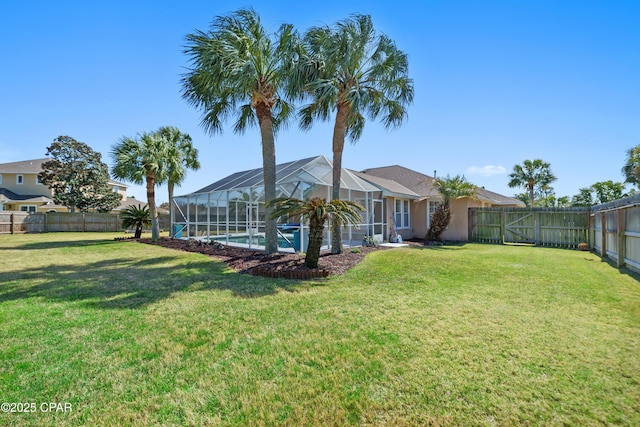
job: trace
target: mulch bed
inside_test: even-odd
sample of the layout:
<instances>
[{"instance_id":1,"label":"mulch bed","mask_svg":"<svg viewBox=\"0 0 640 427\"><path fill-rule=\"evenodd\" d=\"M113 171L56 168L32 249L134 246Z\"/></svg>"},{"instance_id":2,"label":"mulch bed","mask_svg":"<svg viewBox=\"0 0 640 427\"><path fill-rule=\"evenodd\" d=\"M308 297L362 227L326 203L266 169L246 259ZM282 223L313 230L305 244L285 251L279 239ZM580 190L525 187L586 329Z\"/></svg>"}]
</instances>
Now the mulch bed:
<instances>
[{"instance_id":1,"label":"mulch bed","mask_svg":"<svg viewBox=\"0 0 640 427\"><path fill-rule=\"evenodd\" d=\"M324 277L342 274L354 266L363 259L365 255L373 251L387 249L383 247L359 247L360 253L352 253L347 247L342 254L332 254L328 252L321 252L317 270L307 268L304 264L304 256L300 254L282 253L267 255L260 251L228 246L217 248L210 245L200 245L195 241L162 238L154 243L148 238L141 238L139 242L161 246L167 248L205 254L221 261L234 270L240 273L273 277L296 278Z\"/></svg>"}]
</instances>

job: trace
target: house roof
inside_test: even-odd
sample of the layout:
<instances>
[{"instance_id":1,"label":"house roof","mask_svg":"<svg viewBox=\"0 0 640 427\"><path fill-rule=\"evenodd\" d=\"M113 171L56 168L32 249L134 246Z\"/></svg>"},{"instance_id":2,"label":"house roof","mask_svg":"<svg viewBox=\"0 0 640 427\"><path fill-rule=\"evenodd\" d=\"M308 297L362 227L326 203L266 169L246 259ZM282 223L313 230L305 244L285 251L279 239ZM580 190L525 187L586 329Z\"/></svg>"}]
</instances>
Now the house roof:
<instances>
[{"instance_id":1,"label":"house roof","mask_svg":"<svg viewBox=\"0 0 640 427\"><path fill-rule=\"evenodd\" d=\"M416 193L422 198L441 198L436 187L433 184L435 178L401 166L395 165L383 167L366 169L362 173L363 178L368 175L394 181L399 183ZM476 190L476 195L479 200L487 202L493 205L524 206L523 202L517 199L509 197L478 187Z\"/></svg>"},{"instance_id":2,"label":"house roof","mask_svg":"<svg viewBox=\"0 0 640 427\"><path fill-rule=\"evenodd\" d=\"M481 186L476 189L476 196L481 200L486 201L494 205L514 205L518 207L525 207L525 203L518 199L506 196L487 190Z\"/></svg>"},{"instance_id":3,"label":"house roof","mask_svg":"<svg viewBox=\"0 0 640 427\"><path fill-rule=\"evenodd\" d=\"M42 171L42 163L50 159L47 158L43 158L39 159L35 159L0 164L0 173L19 173L17 174L31 173L36 174Z\"/></svg>"},{"instance_id":4,"label":"house roof","mask_svg":"<svg viewBox=\"0 0 640 427\"><path fill-rule=\"evenodd\" d=\"M4 173L9 174L17 173L18 174L37 174L42 172L42 164L47 161L52 159L48 158L42 158L40 159L36 159L13 162L0 164L0 174ZM110 179L108 183L112 186L114 185L121 186L126 188L130 187L128 185L118 181Z\"/></svg>"},{"instance_id":5,"label":"house roof","mask_svg":"<svg viewBox=\"0 0 640 427\"><path fill-rule=\"evenodd\" d=\"M367 181L380 188L383 192L383 197L388 196L394 197L413 198L419 197L418 194L395 181L364 173L353 171L349 171L357 176Z\"/></svg>"},{"instance_id":6,"label":"house roof","mask_svg":"<svg viewBox=\"0 0 640 427\"><path fill-rule=\"evenodd\" d=\"M399 165L394 165L390 166L365 169L360 173L397 182L401 185L412 191L420 196L435 197L439 196L438 192L433 185L434 178L432 177Z\"/></svg>"},{"instance_id":7,"label":"house roof","mask_svg":"<svg viewBox=\"0 0 640 427\"><path fill-rule=\"evenodd\" d=\"M52 202L52 199L46 196L42 195L21 195L13 192L5 188L0 188L0 201L5 202L18 202L16 201L24 202L43 203Z\"/></svg>"},{"instance_id":8,"label":"house roof","mask_svg":"<svg viewBox=\"0 0 640 427\"><path fill-rule=\"evenodd\" d=\"M276 165L276 185L303 182L332 186L332 162L324 156L317 156ZM263 169L259 168L237 172L198 190L191 194L205 193L263 186ZM341 176L341 188L363 191L380 191L377 187L357 176L352 172L343 168Z\"/></svg>"}]
</instances>

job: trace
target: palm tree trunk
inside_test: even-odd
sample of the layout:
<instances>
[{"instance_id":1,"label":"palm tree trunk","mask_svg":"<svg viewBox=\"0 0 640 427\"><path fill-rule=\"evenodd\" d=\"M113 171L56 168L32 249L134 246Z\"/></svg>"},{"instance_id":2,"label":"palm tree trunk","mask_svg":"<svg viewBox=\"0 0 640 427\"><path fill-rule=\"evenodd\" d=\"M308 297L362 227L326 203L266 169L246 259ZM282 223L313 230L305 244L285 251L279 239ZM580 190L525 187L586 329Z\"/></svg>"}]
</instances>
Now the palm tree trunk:
<instances>
[{"instance_id":1,"label":"palm tree trunk","mask_svg":"<svg viewBox=\"0 0 640 427\"><path fill-rule=\"evenodd\" d=\"M263 171L265 199L265 205L276 198L276 169L275 146L273 130L273 123L270 109L263 103L256 104L256 112L259 123L262 141ZM271 218L272 207L265 207L265 254L270 254L277 253L278 249L277 234L277 220Z\"/></svg>"},{"instance_id":2,"label":"palm tree trunk","mask_svg":"<svg viewBox=\"0 0 640 427\"><path fill-rule=\"evenodd\" d=\"M309 241L305 258L305 266L312 268L317 268L318 266L319 256L321 248L323 237L324 225L324 221L320 221L316 219L317 220L310 220L309 227L310 227L309 234Z\"/></svg>"},{"instance_id":3,"label":"palm tree trunk","mask_svg":"<svg viewBox=\"0 0 640 427\"><path fill-rule=\"evenodd\" d=\"M533 208L534 206L534 184L530 183L529 185L528 183L529 191L529 195L530 207Z\"/></svg>"},{"instance_id":4,"label":"palm tree trunk","mask_svg":"<svg viewBox=\"0 0 640 427\"><path fill-rule=\"evenodd\" d=\"M159 237L159 226L158 222L156 205L155 200L155 177L153 174L147 173L146 178L146 182L147 198L152 224L152 241L157 241Z\"/></svg>"},{"instance_id":5,"label":"palm tree trunk","mask_svg":"<svg viewBox=\"0 0 640 427\"><path fill-rule=\"evenodd\" d=\"M348 105L343 103L339 103L335 121L332 145L333 153L333 165L332 200L340 200L340 187L343 151L346 132L346 118L349 111ZM332 237L331 248L333 254L337 254L342 253L343 249L342 244L342 233L340 220L334 217L331 221L331 233Z\"/></svg>"},{"instance_id":6,"label":"palm tree trunk","mask_svg":"<svg viewBox=\"0 0 640 427\"><path fill-rule=\"evenodd\" d=\"M174 235L174 215L173 202L174 184L170 179L168 182L168 198L169 202L170 218L170 237L172 240L175 236Z\"/></svg>"}]
</instances>

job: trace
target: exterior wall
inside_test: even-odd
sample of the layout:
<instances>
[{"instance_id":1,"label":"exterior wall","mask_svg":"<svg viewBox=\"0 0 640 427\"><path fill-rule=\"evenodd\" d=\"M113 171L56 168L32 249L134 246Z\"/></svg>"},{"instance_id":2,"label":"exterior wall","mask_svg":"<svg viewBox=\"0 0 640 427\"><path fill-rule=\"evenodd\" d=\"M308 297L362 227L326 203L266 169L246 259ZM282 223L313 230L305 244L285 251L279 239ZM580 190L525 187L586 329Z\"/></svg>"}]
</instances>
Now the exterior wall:
<instances>
[{"instance_id":1,"label":"exterior wall","mask_svg":"<svg viewBox=\"0 0 640 427\"><path fill-rule=\"evenodd\" d=\"M428 230L427 227L427 200L423 200L421 201L412 203L412 219L411 217L413 237L418 238L425 238Z\"/></svg>"},{"instance_id":2,"label":"exterior wall","mask_svg":"<svg viewBox=\"0 0 640 427\"><path fill-rule=\"evenodd\" d=\"M112 190L117 193L122 195L122 200L126 200L127 197L126 192L126 187L122 186L114 185L112 185Z\"/></svg>"},{"instance_id":3,"label":"exterior wall","mask_svg":"<svg viewBox=\"0 0 640 427\"><path fill-rule=\"evenodd\" d=\"M16 176L21 174L9 173L2 173L2 182L0 187L5 188L17 194L24 195L42 195L50 197L52 196L52 192L49 187L42 184L37 184L36 181L37 174L22 174L24 177L24 184L16 184Z\"/></svg>"},{"instance_id":4,"label":"exterior wall","mask_svg":"<svg viewBox=\"0 0 640 427\"><path fill-rule=\"evenodd\" d=\"M472 207L480 207L485 204L481 201L468 198L462 198L464 199L453 200L450 204L452 211L452 217L449 225L446 230L442 233L441 237L443 240L456 241L467 241L469 237L468 234L468 209Z\"/></svg>"},{"instance_id":5,"label":"exterior wall","mask_svg":"<svg viewBox=\"0 0 640 427\"><path fill-rule=\"evenodd\" d=\"M409 228L397 228L396 231L405 240L417 237L417 238L424 237L424 234L420 236L421 228L421 224L424 222L421 229L426 229L426 202L416 202L410 199L397 198L393 197L387 197L384 216L386 219L387 227L387 231L384 236L385 242L393 232L394 224L395 204L396 200L409 200L409 220L410 224Z\"/></svg>"}]
</instances>

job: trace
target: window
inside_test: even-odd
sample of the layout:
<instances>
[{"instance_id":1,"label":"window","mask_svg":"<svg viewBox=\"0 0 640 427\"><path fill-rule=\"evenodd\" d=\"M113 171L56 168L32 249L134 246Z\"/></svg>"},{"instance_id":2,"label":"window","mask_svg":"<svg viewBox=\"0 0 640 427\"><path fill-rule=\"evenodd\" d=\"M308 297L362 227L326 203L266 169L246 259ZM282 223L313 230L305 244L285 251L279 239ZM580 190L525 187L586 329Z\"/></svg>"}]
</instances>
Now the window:
<instances>
[{"instance_id":1,"label":"window","mask_svg":"<svg viewBox=\"0 0 640 427\"><path fill-rule=\"evenodd\" d=\"M394 217L396 229L406 228L410 228L410 213L409 200L401 200L395 199L395 213Z\"/></svg>"},{"instance_id":2,"label":"window","mask_svg":"<svg viewBox=\"0 0 640 427\"><path fill-rule=\"evenodd\" d=\"M2 176L0 173L0 184L2 184Z\"/></svg>"},{"instance_id":3,"label":"window","mask_svg":"<svg viewBox=\"0 0 640 427\"><path fill-rule=\"evenodd\" d=\"M20 206L20 211L22 212L35 213L36 211L36 206L34 205L24 205Z\"/></svg>"},{"instance_id":4,"label":"window","mask_svg":"<svg viewBox=\"0 0 640 427\"><path fill-rule=\"evenodd\" d=\"M20 185L24 184L24 176L21 174L17 174L16 177L16 184Z\"/></svg>"},{"instance_id":5,"label":"window","mask_svg":"<svg viewBox=\"0 0 640 427\"><path fill-rule=\"evenodd\" d=\"M43 184L40 179L39 174L36 174L36 184L39 185L43 185Z\"/></svg>"},{"instance_id":6,"label":"window","mask_svg":"<svg viewBox=\"0 0 640 427\"><path fill-rule=\"evenodd\" d=\"M119 187L117 186L113 186L113 192L114 192L118 193L119 189Z\"/></svg>"}]
</instances>

